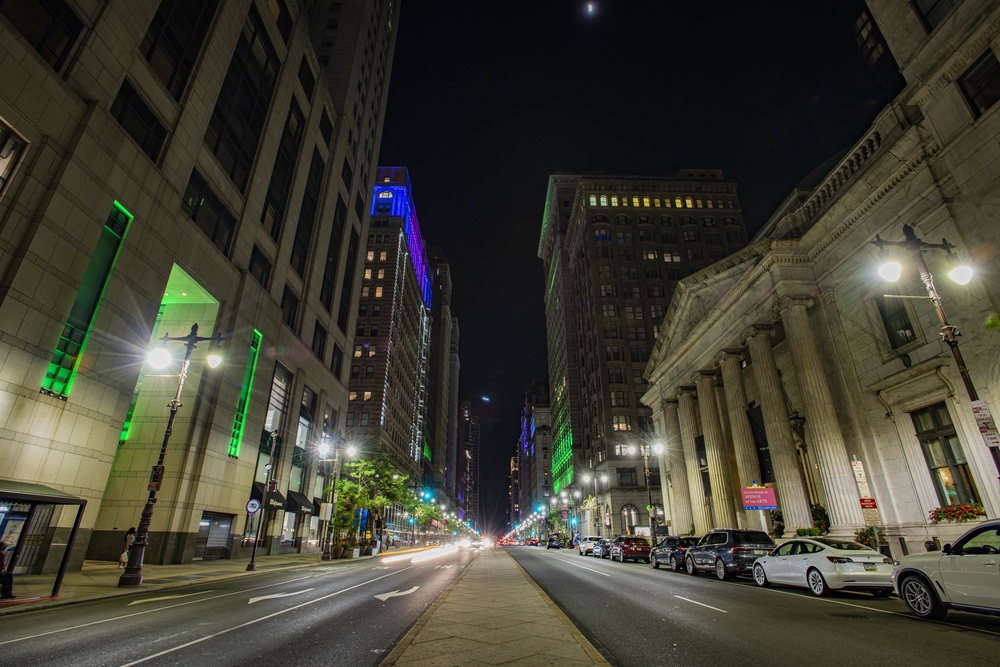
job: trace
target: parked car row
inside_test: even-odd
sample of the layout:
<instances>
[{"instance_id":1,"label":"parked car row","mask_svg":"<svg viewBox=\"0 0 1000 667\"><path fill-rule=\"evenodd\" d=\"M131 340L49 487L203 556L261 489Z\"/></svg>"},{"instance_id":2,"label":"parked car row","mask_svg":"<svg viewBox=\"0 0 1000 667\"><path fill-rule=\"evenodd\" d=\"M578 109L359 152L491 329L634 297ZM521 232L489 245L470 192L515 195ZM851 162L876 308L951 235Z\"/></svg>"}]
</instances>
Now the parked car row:
<instances>
[{"instance_id":1,"label":"parked car row","mask_svg":"<svg viewBox=\"0 0 1000 667\"><path fill-rule=\"evenodd\" d=\"M578 546L580 555L647 562L656 570L663 564L676 573L682 569L691 575L709 571L722 581L741 575L750 575L759 587L777 584L807 588L816 596L823 596L836 589L868 592L877 597L887 597L895 591L912 613L923 618L940 619L951 609L1000 615L1000 518L983 522L968 531L952 544L946 544L941 550L904 556L895 563L883 554L852 540L828 537L796 537L778 545L763 531L735 529L714 529L702 537L666 536L652 550L644 537L626 536L608 539L597 536L581 537Z\"/></svg>"}]
</instances>

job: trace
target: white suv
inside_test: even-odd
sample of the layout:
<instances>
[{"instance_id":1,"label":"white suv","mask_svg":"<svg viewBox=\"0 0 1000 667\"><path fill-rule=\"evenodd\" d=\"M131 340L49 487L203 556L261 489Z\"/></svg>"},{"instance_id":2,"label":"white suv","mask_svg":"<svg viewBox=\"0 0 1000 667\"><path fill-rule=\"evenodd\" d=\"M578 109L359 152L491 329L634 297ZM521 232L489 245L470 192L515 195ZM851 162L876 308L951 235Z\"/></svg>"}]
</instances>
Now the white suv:
<instances>
[{"instance_id":1,"label":"white suv","mask_svg":"<svg viewBox=\"0 0 1000 667\"><path fill-rule=\"evenodd\" d=\"M940 619L951 609L990 614L1000 614L1000 518L985 522L968 531L953 544L946 544L940 552L936 551L904 556L896 564L892 572L895 591L912 613L923 618Z\"/></svg>"},{"instance_id":2,"label":"white suv","mask_svg":"<svg viewBox=\"0 0 1000 667\"><path fill-rule=\"evenodd\" d=\"M603 539L599 536L581 536L578 546L580 556L581 555L593 555L593 547Z\"/></svg>"}]
</instances>

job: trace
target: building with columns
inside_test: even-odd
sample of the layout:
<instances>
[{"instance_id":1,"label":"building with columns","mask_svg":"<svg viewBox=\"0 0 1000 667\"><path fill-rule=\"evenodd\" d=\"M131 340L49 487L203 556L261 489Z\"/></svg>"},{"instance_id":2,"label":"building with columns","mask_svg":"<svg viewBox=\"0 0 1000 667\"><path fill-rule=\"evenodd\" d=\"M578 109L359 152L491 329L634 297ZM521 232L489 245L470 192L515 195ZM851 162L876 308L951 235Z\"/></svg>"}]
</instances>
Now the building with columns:
<instances>
[{"instance_id":1,"label":"building with columns","mask_svg":"<svg viewBox=\"0 0 1000 667\"><path fill-rule=\"evenodd\" d=\"M826 509L832 535L850 537L866 526L881 526L886 538L881 547L897 556L956 538L967 526L928 521L932 509L959 504L982 504L988 516L1000 515L997 450L986 445L997 436L986 421L978 422L972 406L1000 406L1000 363L996 351L1000 334L983 323L998 307L1000 256L1000 187L992 166L998 159L1000 60L1000 2L941 2L922 13L921 3L869 0L869 7L907 83L854 145L789 195L748 247L679 282L647 369L649 389L644 396L666 447L662 460L672 523L681 534L727 525L771 529L770 517L761 510L744 510L740 490L756 484L774 487L786 534L813 525L812 504ZM952 258L975 264L977 275L965 286L947 279ZM901 263L902 279L887 283L876 270L886 254ZM948 342L954 326L961 330L959 356Z\"/></svg>"},{"instance_id":2,"label":"building with columns","mask_svg":"<svg viewBox=\"0 0 1000 667\"><path fill-rule=\"evenodd\" d=\"M144 555L147 564L248 556L252 539L260 537L258 554L319 549L318 507L332 471L319 446L343 434L343 416L348 404L346 351L352 349L361 269L360 246L368 232L370 200L394 50L400 2L248 0L116 2L49 0L0 4L0 259L4 288L0 297L0 527L4 541L16 545L16 573L54 572L68 553L70 567L79 568L84 558L117 560L127 528L138 525L152 483L159 486ZM154 372L143 360L165 335L182 338L196 323L205 340L193 350L175 419L167 432L168 404L179 390L181 364ZM264 528L246 506L254 496L269 508ZM225 359L217 370L207 369L204 356L214 346ZM61 497L87 502L77 526L74 507L58 504ZM184 355L183 343L166 341L177 358Z\"/></svg>"},{"instance_id":3,"label":"building with columns","mask_svg":"<svg viewBox=\"0 0 1000 667\"><path fill-rule=\"evenodd\" d=\"M538 249L545 270L545 303L551 421L551 491L554 497L564 498L567 512L575 511L574 492L579 490L584 511L579 526L587 535L599 528L604 535L649 533L650 509L662 517L657 458L651 455L655 440L651 410L639 400L647 390L644 372L677 282L745 246L747 240L736 185L716 169L685 169L672 176L556 175L550 177Z\"/></svg>"}]
</instances>

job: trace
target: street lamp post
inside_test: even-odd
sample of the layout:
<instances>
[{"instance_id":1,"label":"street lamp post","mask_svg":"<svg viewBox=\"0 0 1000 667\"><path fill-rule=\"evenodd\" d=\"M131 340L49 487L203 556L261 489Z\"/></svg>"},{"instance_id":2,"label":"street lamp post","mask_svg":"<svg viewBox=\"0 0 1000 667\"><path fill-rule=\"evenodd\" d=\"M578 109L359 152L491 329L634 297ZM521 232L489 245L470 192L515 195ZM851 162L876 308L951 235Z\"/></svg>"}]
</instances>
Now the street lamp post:
<instances>
[{"instance_id":1,"label":"street lamp post","mask_svg":"<svg viewBox=\"0 0 1000 667\"><path fill-rule=\"evenodd\" d=\"M656 546L656 537L655 516L654 512L655 508L653 504L650 481L651 472L648 465L649 451L647 446L640 447L643 458L645 482L648 500L647 509L649 517L649 522L651 546ZM655 453L659 455L663 450L663 446L657 443L654 447Z\"/></svg>"},{"instance_id":2,"label":"street lamp post","mask_svg":"<svg viewBox=\"0 0 1000 667\"><path fill-rule=\"evenodd\" d=\"M249 562L245 571L256 571L256 563L255 558L258 544L261 538L261 530L266 521L267 507L267 499L271 489L271 479L270 477L273 467L271 463L265 464L265 478L263 487L261 508L260 509L261 514L257 524L256 532ZM273 446L274 440L277 435L278 431L271 431L268 436Z\"/></svg>"},{"instance_id":3,"label":"street lamp post","mask_svg":"<svg viewBox=\"0 0 1000 667\"><path fill-rule=\"evenodd\" d=\"M178 377L178 383L174 397L169 402L170 413L163 437L157 463L152 469L148 487L149 494L138 524L136 537L129 552L128 564L119 579L118 587L138 587L142 582L142 568L156 496L163 479L165 455L176 415L181 405L180 398L189 367L192 353L199 342L209 341L218 342L222 337L198 337L198 323L192 325L188 335L181 337L171 337L167 334L161 338L162 345L150 354L150 364L158 368L165 367L169 362L169 354L165 348L167 342L176 341L185 343L185 352ZM221 363L221 358L216 354L210 354L207 362L210 367L215 368Z\"/></svg>"},{"instance_id":4,"label":"street lamp post","mask_svg":"<svg viewBox=\"0 0 1000 667\"><path fill-rule=\"evenodd\" d=\"M334 519L336 516L336 504L337 494L336 487L340 472L341 455L340 457L342 439L338 438L335 442L334 451L331 490L328 495L329 499L330 517L327 521L322 555L321 560L331 560L332 555L331 548ZM321 456L326 456L329 452L329 447L326 443L322 443L320 447L320 452ZM352 446L348 446L346 452L348 456L354 456L356 449ZM320 459L321 462L330 459Z\"/></svg>"},{"instance_id":5,"label":"street lamp post","mask_svg":"<svg viewBox=\"0 0 1000 667\"><path fill-rule=\"evenodd\" d=\"M597 527L597 532L599 536L603 537L603 523L598 501L598 475L595 469L594 473L586 473L582 478L585 483L588 483L592 476L594 484L594 506L595 518L594 522ZM601 475L599 480L603 483L607 483L608 479L607 475Z\"/></svg>"},{"instance_id":6,"label":"street lamp post","mask_svg":"<svg viewBox=\"0 0 1000 667\"><path fill-rule=\"evenodd\" d=\"M979 398L958 344L958 327L950 324L944 312L933 278L924 261L922 254L924 250L932 249L943 250L952 256L951 250L956 247L943 238L940 244L928 243L917 237L912 226L904 224L903 229L904 241L884 241L878 234L872 243L884 252L886 247L898 247L909 253L913 258L928 293L928 297L932 302L941 325L941 337L950 349L970 400L975 405ZM882 277L893 282L900 277L901 267L897 262L889 261L880 266L879 272ZM949 274L954 281L960 284L967 284L973 275L970 268L961 265L954 268ZM997 447L991 447L986 444L1000 479L1000 453ZM904 298L899 295L885 295L889 297Z\"/></svg>"}]
</instances>

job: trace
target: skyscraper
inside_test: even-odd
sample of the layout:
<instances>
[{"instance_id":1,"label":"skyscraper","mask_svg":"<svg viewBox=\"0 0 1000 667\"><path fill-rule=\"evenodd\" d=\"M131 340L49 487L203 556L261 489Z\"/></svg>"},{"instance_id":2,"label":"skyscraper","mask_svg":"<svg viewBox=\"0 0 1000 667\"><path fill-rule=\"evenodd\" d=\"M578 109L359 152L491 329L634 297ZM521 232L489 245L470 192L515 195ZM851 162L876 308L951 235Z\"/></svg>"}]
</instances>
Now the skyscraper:
<instances>
[{"instance_id":1,"label":"skyscraper","mask_svg":"<svg viewBox=\"0 0 1000 667\"><path fill-rule=\"evenodd\" d=\"M582 473L607 474L608 482L597 491L598 511L584 520L604 522L614 533L641 532L649 523L643 465L655 438L650 409L638 400L647 388L643 374L677 280L745 246L747 240L735 183L726 180L719 169L686 169L671 177L556 175L550 177L538 250L545 272L545 300L552 426L552 493L558 494L570 485L592 495L594 489L581 483ZM654 511L663 512L655 471Z\"/></svg>"}]
</instances>

